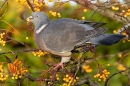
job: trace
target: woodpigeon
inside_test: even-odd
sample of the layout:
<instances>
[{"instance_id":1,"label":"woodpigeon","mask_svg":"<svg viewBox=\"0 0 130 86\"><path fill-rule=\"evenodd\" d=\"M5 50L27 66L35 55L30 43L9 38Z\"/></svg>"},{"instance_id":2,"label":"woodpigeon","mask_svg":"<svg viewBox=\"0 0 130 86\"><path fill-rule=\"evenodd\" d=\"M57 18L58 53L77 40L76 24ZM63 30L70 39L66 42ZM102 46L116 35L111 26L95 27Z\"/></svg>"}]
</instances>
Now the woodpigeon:
<instances>
[{"instance_id":1,"label":"woodpigeon","mask_svg":"<svg viewBox=\"0 0 130 86\"><path fill-rule=\"evenodd\" d=\"M105 24L105 23L92 22L90 21L77 20L69 18L63 18L52 20L49 19L47 15L43 12L33 12L31 16L27 18L27 21L32 22L34 25L34 35L35 41L37 45L41 50L49 52L52 54L57 55L62 57L61 61L55 68L63 67L63 63L69 62L71 57L71 51L77 47L85 47L84 45L88 44L89 43L93 44L96 46L102 44L102 45L106 45L108 46L116 43L121 40L121 39L125 37L124 35L116 34L104 34L104 32L108 29L106 28L100 28L101 26Z\"/></svg>"}]
</instances>

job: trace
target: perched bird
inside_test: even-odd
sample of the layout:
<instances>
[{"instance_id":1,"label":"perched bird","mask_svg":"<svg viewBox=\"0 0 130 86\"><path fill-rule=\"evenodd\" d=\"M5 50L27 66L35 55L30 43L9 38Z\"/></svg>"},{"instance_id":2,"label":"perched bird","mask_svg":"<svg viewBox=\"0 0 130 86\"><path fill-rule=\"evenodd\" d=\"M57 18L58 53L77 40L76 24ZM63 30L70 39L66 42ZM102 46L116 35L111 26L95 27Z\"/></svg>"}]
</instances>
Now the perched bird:
<instances>
[{"instance_id":1,"label":"perched bird","mask_svg":"<svg viewBox=\"0 0 130 86\"><path fill-rule=\"evenodd\" d=\"M62 18L54 20L50 20L46 14L42 12L33 12L31 16L27 18L27 21L32 22L34 25L34 35L35 41L37 45L41 50L49 52L52 54L57 55L62 57L61 62L55 66L55 69L57 69L60 67L64 68L63 67L63 63L69 62L71 57L71 51L77 48L81 47L85 47L86 44L91 43L89 44L94 44L95 46L100 45L100 44L109 46L116 43L121 40L121 39L125 37L124 35L116 34L104 34L104 32L108 29L106 28L100 28L101 26L105 24L105 23L92 22L90 21L77 20L69 18Z\"/></svg>"}]
</instances>

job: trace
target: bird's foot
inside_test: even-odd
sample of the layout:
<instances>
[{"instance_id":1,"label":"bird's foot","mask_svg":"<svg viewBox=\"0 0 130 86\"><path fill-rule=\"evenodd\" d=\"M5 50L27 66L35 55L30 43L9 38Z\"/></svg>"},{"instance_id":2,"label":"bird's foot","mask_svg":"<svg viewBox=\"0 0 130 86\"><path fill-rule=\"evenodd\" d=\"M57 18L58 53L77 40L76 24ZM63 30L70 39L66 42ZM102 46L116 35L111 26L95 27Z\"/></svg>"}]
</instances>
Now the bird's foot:
<instances>
[{"instance_id":1,"label":"bird's foot","mask_svg":"<svg viewBox=\"0 0 130 86\"><path fill-rule=\"evenodd\" d=\"M54 70L58 70L60 68L64 69L64 66L62 62L59 63L54 66Z\"/></svg>"},{"instance_id":2,"label":"bird's foot","mask_svg":"<svg viewBox=\"0 0 130 86\"><path fill-rule=\"evenodd\" d=\"M89 46L89 50L93 53L97 52L96 51L95 45L91 44Z\"/></svg>"},{"instance_id":3,"label":"bird's foot","mask_svg":"<svg viewBox=\"0 0 130 86\"><path fill-rule=\"evenodd\" d=\"M51 73L52 79L53 81L55 79L57 71L61 68L64 69L64 67L63 63L59 62L61 63L56 64L53 68L50 73Z\"/></svg>"}]
</instances>

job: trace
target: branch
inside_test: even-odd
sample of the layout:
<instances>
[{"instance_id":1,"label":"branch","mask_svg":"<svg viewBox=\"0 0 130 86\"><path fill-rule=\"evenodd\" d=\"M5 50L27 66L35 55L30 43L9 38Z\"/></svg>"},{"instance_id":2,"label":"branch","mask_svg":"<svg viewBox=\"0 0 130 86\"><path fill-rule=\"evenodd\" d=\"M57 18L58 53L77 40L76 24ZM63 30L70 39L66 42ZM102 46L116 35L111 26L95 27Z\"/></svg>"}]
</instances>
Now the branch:
<instances>
[{"instance_id":1,"label":"branch","mask_svg":"<svg viewBox=\"0 0 130 86\"><path fill-rule=\"evenodd\" d=\"M130 67L129 67L126 69L113 74L108 78L107 79L104 86L107 86L109 80L114 76L121 73L126 71L130 69Z\"/></svg>"},{"instance_id":2,"label":"branch","mask_svg":"<svg viewBox=\"0 0 130 86\"><path fill-rule=\"evenodd\" d=\"M2 8L8 0L5 0L3 4L1 5L0 10L2 9Z\"/></svg>"},{"instance_id":3,"label":"branch","mask_svg":"<svg viewBox=\"0 0 130 86\"><path fill-rule=\"evenodd\" d=\"M25 78L27 78L31 81L35 81L37 79L28 74L27 75L26 73Z\"/></svg>"},{"instance_id":4,"label":"branch","mask_svg":"<svg viewBox=\"0 0 130 86\"><path fill-rule=\"evenodd\" d=\"M17 82L17 86L22 86L22 83L20 79L18 79Z\"/></svg>"},{"instance_id":5,"label":"branch","mask_svg":"<svg viewBox=\"0 0 130 86\"><path fill-rule=\"evenodd\" d=\"M11 54L17 53L28 52L37 51L39 49L29 49L31 50L26 50L14 51L4 52L0 53L0 55L6 54L10 54L13 53Z\"/></svg>"},{"instance_id":6,"label":"branch","mask_svg":"<svg viewBox=\"0 0 130 86\"><path fill-rule=\"evenodd\" d=\"M8 36L6 37L11 40L19 43L29 48L31 47L29 46L28 45L24 43L14 39Z\"/></svg>"},{"instance_id":7,"label":"branch","mask_svg":"<svg viewBox=\"0 0 130 86\"><path fill-rule=\"evenodd\" d=\"M106 1L106 3L102 3L104 4L99 6L98 4L94 4L90 2L87 0L71 0L73 1L80 5L88 8L95 11L95 9L97 13L98 12L105 16L109 17L110 18L119 22L120 22L124 23L128 22L129 19L122 17L121 18L114 13L113 11L109 10L113 5L120 5L117 3L109 3L109 5ZM105 13L104 11L105 9ZM87 3L87 4L86 5L86 3ZM97 11L97 9L98 9L98 10ZM124 22L124 21L125 21L126 22Z\"/></svg>"},{"instance_id":8,"label":"branch","mask_svg":"<svg viewBox=\"0 0 130 86\"><path fill-rule=\"evenodd\" d=\"M34 8L30 2L29 0L26 0L32 11L35 12Z\"/></svg>"},{"instance_id":9,"label":"branch","mask_svg":"<svg viewBox=\"0 0 130 86\"><path fill-rule=\"evenodd\" d=\"M75 78L80 68L80 58L78 61L77 68L75 72L74 76L70 84L70 86L72 86L73 81L74 83L74 78Z\"/></svg>"},{"instance_id":10,"label":"branch","mask_svg":"<svg viewBox=\"0 0 130 86\"><path fill-rule=\"evenodd\" d=\"M105 13L103 9L98 9L100 10L96 11L104 15L105 16L106 16L112 19L117 21L118 22L126 23L125 22L123 22L127 20L123 18L122 21L119 17L118 19L118 15L117 17L114 12L113 12L108 9L105 10ZM96 7L98 6L92 5L88 7L91 8L89 9L95 10L99 7Z\"/></svg>"},{"instance_id":11,"label":"branch","mask_svg":"<svg viewBox=\"0 0 130 86\"><path fill-rule=\"evenodd\" d=\"M89 86L99 86L99 84L94 81L90 81L90 78L88 77L80 79L79 78L78 82L76 82L74 86L80 86L84 84L87 84Z\"/></svg>"},{"instance_id":12,"label":"branch","mask_svg":"<svg viewBox=\"0 0 130 86\"><path fill-rule=\"evenodd\" d=\"M76 81L75 86L79 86L85 83L88 83L89 82L88 78L84 79L80 79L77 83Z\"/></svg>"},{"instance_id":13,"label":"branch","mask_svg":"<svg viewBox=\"0 0 130 86\"><path fill-rule=\"evenodd\" d=\"M27 78L31 81L52 81L49 79L42 79L44 78L41 79L32 77L30 74L26 74L25 77L26 78Z\"/></svg>"}]
</instances>

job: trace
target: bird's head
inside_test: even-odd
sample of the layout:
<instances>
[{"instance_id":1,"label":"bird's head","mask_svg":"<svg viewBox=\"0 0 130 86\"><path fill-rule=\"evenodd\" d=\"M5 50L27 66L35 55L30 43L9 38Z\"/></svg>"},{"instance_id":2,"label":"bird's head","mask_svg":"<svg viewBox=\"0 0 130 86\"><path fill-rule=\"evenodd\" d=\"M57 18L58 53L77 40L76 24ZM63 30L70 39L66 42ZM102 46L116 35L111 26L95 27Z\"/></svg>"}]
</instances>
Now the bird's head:
<instances>
[{"instance_id":1,"label":"bird's head","mask_svg":"<svg viewBox=\"0 0 130 86\"><path fill-rule=\"evenodd\" d=\"M31 22L35 24L33 25L38 24L40 24L38 23L49 21L49 19L47 15L43 12L33 12L31 16L30 15L27 19L26 18L27 22Z\"/></svg>"}]
</instances>

